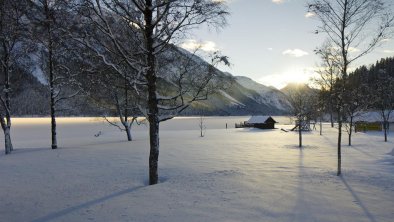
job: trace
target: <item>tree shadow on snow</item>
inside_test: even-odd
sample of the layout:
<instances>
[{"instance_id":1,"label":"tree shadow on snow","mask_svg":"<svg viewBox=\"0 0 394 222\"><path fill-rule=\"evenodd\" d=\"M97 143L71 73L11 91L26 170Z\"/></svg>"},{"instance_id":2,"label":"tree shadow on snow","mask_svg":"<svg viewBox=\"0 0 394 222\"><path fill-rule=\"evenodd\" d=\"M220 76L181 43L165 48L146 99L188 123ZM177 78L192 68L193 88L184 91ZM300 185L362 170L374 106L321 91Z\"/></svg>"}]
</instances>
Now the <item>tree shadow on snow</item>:
<instances>
[{"instance_id":1,"label":"tree shadow on snow","mask_svg":"<svg viewBox=\"0 0 394 222\"><path fill-rule=\"evenodd\" d=\"M316 149L320 148L318 146L308 145L303 145L302 147L298 147L300 146L293 144L295 145L286 145L282 146L283 148L290 149L297 149L301 150L312 149Z\"/></svg>"},{"instance_id":2,"label":"tree shadow on snow","mask_svg":"<svg viewBox=\"0 0 394 222\"><path fill-rule=\"evenodd\" d=\"M55 212L51 213L47 215L36 219L30 222L44 222L51 221L66 215L72 213L81 209L90 207L109 200L118 197L132 192L142 188L146 186L138 186L136 187L127 189L99 198L74 206Z\"/></svg>"},{"instance_id":3,"label":"tree shadow on snow","mask_svg":"<svg viewBox=\"0 0 394 222\"><path fill-rule=\"evenodd\" d=\"M291 213L290 212L290 216L289 220L294 221L316 221L316 219L312 212L313 212L310 208L308 200L308 193L305 189L305 182L302 177L306 175L307 173L305 170L303 149L300 149L299 153L298 166L299 170L298 173L298 183L296 189L296 197L293 209ZM298 146L297 147L299 150Z\"/></svg>"},{"instance_id":4,"label":"tree shadow on snow","mask_svg":"<svg viewBox=\"0 0 394 222\"><path fill-rule=\"evenodd\" d=\"M353 145L354 146L349 147L348 145L346 148L352 148L354 150L366 155L367 156L373 158L375 158L375 156L374 156L358 147Z\"/></svg>"},{"instance_id":5,"label":"tree shadow on snow","mask_svg":"<svg viewBox=\"0 0 394 222\"><path fill-rule=\"evenodd\" d=\"M14 150L8 155L22 154L34 152L37 152L47 150L51 150L51 148L49 147L41 147L39 148L14 148ZM3 151L1 154L0 152L0 156L5 156L5 154Z\"/></svg>"},{"instance_id":6,"label":"tree shadow on snow","mask_svg":"<svg viewBox=\"0 0 394 222\"><path fill-rule=\"evenodd\" d=\"M376 222L376 220L373 215L372 215L368 209L363 203L359 197L356 193L347 182L343 176L340 176L340 178L342 182L346 187L350 193L353 197L356 202L361 208L368 219L372 222Z\"/></svg>"}]
</instances>

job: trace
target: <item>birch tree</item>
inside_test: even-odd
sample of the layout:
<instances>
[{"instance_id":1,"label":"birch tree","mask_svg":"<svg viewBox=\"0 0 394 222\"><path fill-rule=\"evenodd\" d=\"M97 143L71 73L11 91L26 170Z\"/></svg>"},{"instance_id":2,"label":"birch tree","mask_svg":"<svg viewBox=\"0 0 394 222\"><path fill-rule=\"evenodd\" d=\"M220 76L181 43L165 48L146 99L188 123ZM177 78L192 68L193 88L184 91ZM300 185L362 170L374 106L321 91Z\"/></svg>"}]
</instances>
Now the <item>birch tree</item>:
<instances>
[{"instance_id":1,"label":"birch tree","mask_svg":"<svg viewBox=\"0 0 394 222\"><path fill-rule=\"evenodd\" d=\"M68 99L74 98L81 92L79 84L77 80L78 68L76 66L81 60L77 53L73 53L78 47L72 46L71 39L67 39L65 30L69 28L68 26L72 19L69 13L71 6L69 2L64 0L28 0L31 6L29 16L33 26L31 30L31 35L37 43L39 53L41 53L41 64L47 75L48 79L48 86L50 93L49 104L50 102L51 132L51 148L56 150L58 146L57 135L57 127L56 120L57 112L68 108L61 108L61 103Z\"/></svg>"},{"instance_id":2,"label":"birch tree","mask_svg":"<svg viewBox=\"0 0 394 222\"><path fill-rule=\"evenodd\" d=\"M313 0L308 2L308 11L314 14L321 23L316 33L323 33L327 35L336 53L338 68L340 71L340 76L344 83L346 83L350 65L360 58L371 52L380 44L382 39L386 38L392 26L393 21L393 17L387 10L386 3L382 0L339 0L335 1L327 0ZM336 109L338 114L338 139L337 143L338 155L338 161L337 176L341 175L341 152L342 130L344 111L344 107L343 96L345 92L345 87L343 83L338 89L335 96L337 101Z\"/></svg>"},{"instance_id":3,"label":"birch tree","mask_svg":"<svg viewBox=\"0 0 394 222\"><path fill-rule=\"evenodd\" d=\"M10 154L13 149L11 138L11 126L12 104L11 100L12 86L11 78L16 69L17 58L23 53L23 45L22 40L25 24L22 18L23 16L23 2L8 0L0 0L0 45L1 43L0 52L1 67L0 92L1 90L0 99L0 122L4 133L5 149L5 154Z\"/></svg>"},{"instance_id":4,"label":"birch tree","mask_svg":"<svg viewBox=\"0 0 394 222\"><path fill-rule=\"evenodd\" d=\"M204 25L220 28L226 23L227 12L224 1L198 0L145 0L141 1L133 0L85 0L81 11L85 18L97 28L108 41L99 40L90 46L99 45L104 51L96 50L97 54L109 65L128 80L130 87L136 90L141 102L139 106L141 112L147 119L149 123L150 150L149 161L149 184L158 184L159 132L159 126L160 122L171 119L190 106L192 102L206 99L210 92L214 89L212 80L218 73L213 66L220 62L228 62L226 57L216 54L211 58L212 65L199 67L200 71L191 76L190 67L197 68L195 55L188 55L179 50L174 50L174 45L182 41L189 31ZM180 53L187 56L180 64L188 63L188 66L182 66L176 63L172 64L171 73L163 73L163 64L160 59L168 56L177 57ZM111 59L112 54L122 58L124 69ZM128 35L127 41L120 41L118 34L119 29ZM116 30L110 24L115 22L119 24ZM83 41L90 42L91 38L88 34ZM128 74L125 70L135 70L134 74ZM165 64L168 68L171 64ZM173 89L169 92L169 86Z\"/></svg>"}]
</instances>

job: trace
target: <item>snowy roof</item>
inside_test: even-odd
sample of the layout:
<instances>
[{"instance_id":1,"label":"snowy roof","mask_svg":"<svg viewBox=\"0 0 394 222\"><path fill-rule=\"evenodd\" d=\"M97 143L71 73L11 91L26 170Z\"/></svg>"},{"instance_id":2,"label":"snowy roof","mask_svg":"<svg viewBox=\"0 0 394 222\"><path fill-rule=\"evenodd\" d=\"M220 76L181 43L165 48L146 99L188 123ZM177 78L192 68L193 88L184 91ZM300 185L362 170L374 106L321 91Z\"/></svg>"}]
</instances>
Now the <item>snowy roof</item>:
<instances>
[{"instance_id":1,"label":"snowy roof","mask_svg":"<svg viewBox=\"0 0 394 222\"><path fill-rule=\"evenodd\" d=\"M374 111L370 111L368 112L362 112L357 115L354 119L354 122L362 121L365 122L382 122L382 118L380 112ZM394 112L390 115L389 122L394 122Z\"/></svg>"},{"instance_id":2,"label":"snowy roof","mask_svg":"<svg viewBox=\"0 0 394 222\"><path fill-rule=\"evenodd\" d=\"M253 124L260 123L264 123L270 118L274 119L270 116L253 116L247 121L245 122Z\"/></svg>"}]
</instances>

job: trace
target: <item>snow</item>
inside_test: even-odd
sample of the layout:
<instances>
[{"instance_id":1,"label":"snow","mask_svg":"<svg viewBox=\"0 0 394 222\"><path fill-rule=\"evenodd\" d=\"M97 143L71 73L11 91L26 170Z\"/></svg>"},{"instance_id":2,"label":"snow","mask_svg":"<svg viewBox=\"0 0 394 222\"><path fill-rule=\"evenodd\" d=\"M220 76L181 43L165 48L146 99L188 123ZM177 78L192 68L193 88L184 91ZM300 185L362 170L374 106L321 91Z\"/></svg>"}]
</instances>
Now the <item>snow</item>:
<instances>
[{"instance_id":1,"label":"snow","mask_svg":"<svg viewBox=\"0 0 394 222\"><path fill-rule=\"evenodd\" d=\"M269 104L281 110L287 111L289 109L290 105L288 101L283 93L276 89L271 88L256 82L249 78L244 76L236 76L236 79L239 84L248 89L254 90L256 92L262 97L260 98L255 98L255 96L249 95L247 96L250 98L260 103Z\"/></svg>"},{"instance_id":2,"label":"snow","mask_svg":"<svg viewBox=\"0 0 394 222\"><path fill-rule=\"evenodd\" d=\"M246 122L251 124L260 123L265 123L267 119L271 117L272 116L253 116Z\"/></svg>"},{"instance_id":3,"label":"snow","mask_svg":"<svg viewBox=\"0 0 394 222\"><path fill-rule=\"evenodd\" d=\"M34 52L30 52L27 56L30 63L30 65L27 65L27 70L26 71L30 72L41 84L45 85L49 85L46 75L44 74L42 66L39 64L43 64L43 62L40 54L43 49L43 45L39 44L38 45L39 50Z\"/></svg>"},{"instance_id":4,"label":"snow","mask_svg":"<svg viewBox=\"0 0 394 222\"><path fill-rule=\"evenodd\" d=\"M58 118L59 149L51 151L49 119L14 119L12 133L15 150L11 155L0 154L0 221L191 221L369 221L391 221L394 216L394 156L388 154L394 149L393 138L391 134L388 142L384 144L382 132L355 133L353 147L343 146L343 177L336 177L336 130L324 124L323 136L319 136L317 131L303 134L305 148L299 150L297 132L284 132L280 130L234 129L234 123L246 121L248 117L206 117L203 122L207 128L204 138L199 137L199 118L184 117L164 122L161 126L159 169L160 184L147 186L149 145L146 125L135 127L133 132L135 141L126 142L126 134L96 118ZM287 118L273 117L282 124L286 122ZM291 128L290 125L279 125L278 128ZM100 137L93 136L101 131ZM230 128L225 129L226 122Z\"/></svg>"},{"instance_id":5,"label":"snow","mask_svg":"<svg viewBox=\"0 0 394 222\"><path fill-rule=\"evenodd\" d=\"M361 112L356 115L354 119L354 121L358 121L373 122L382 122L383 120L382 121L381 113L378 111L371 111L367 112ZM394 122L394 115L390 115L389 122ZM387 114L386 115L387 117Z\"/></svg>"}]
</instances>

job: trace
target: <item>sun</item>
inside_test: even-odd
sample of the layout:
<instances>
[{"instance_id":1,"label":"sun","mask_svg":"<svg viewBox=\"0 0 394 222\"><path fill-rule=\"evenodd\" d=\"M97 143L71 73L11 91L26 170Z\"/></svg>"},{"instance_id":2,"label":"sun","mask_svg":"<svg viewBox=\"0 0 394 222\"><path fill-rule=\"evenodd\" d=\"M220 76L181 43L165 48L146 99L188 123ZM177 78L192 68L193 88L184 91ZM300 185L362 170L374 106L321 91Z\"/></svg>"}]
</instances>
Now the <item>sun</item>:
<instances>
[{"instance_id":1,"label":"sun","mask_svg":"<svg viewBox=\"0 0 394 222\"><path fill-rule=\"evenodd\" d=\"M278 89L282 89L283 88L290 83L297 83L297 84L310 82L310 79L314 76L315 70L314 68L306 67L290 67L288 68L287 68L282 72L278 74L270 75L264 77L260 79L259 78L259 82L265 85L272 86Z\"/></svg>"},{"instance_id":2,"label":"sun","mask_svg":"<svg viewBox=\"0 0 394 222\"><path fill-rule=\"evenodd\" d=\"M309 71L301 68L296 68L298 69L289 69L285 71L282 75L285 81L285 82L292 83L306 83L310 80L311 76L311 73L307 72Z\"/></svg>"}]
</instances>

